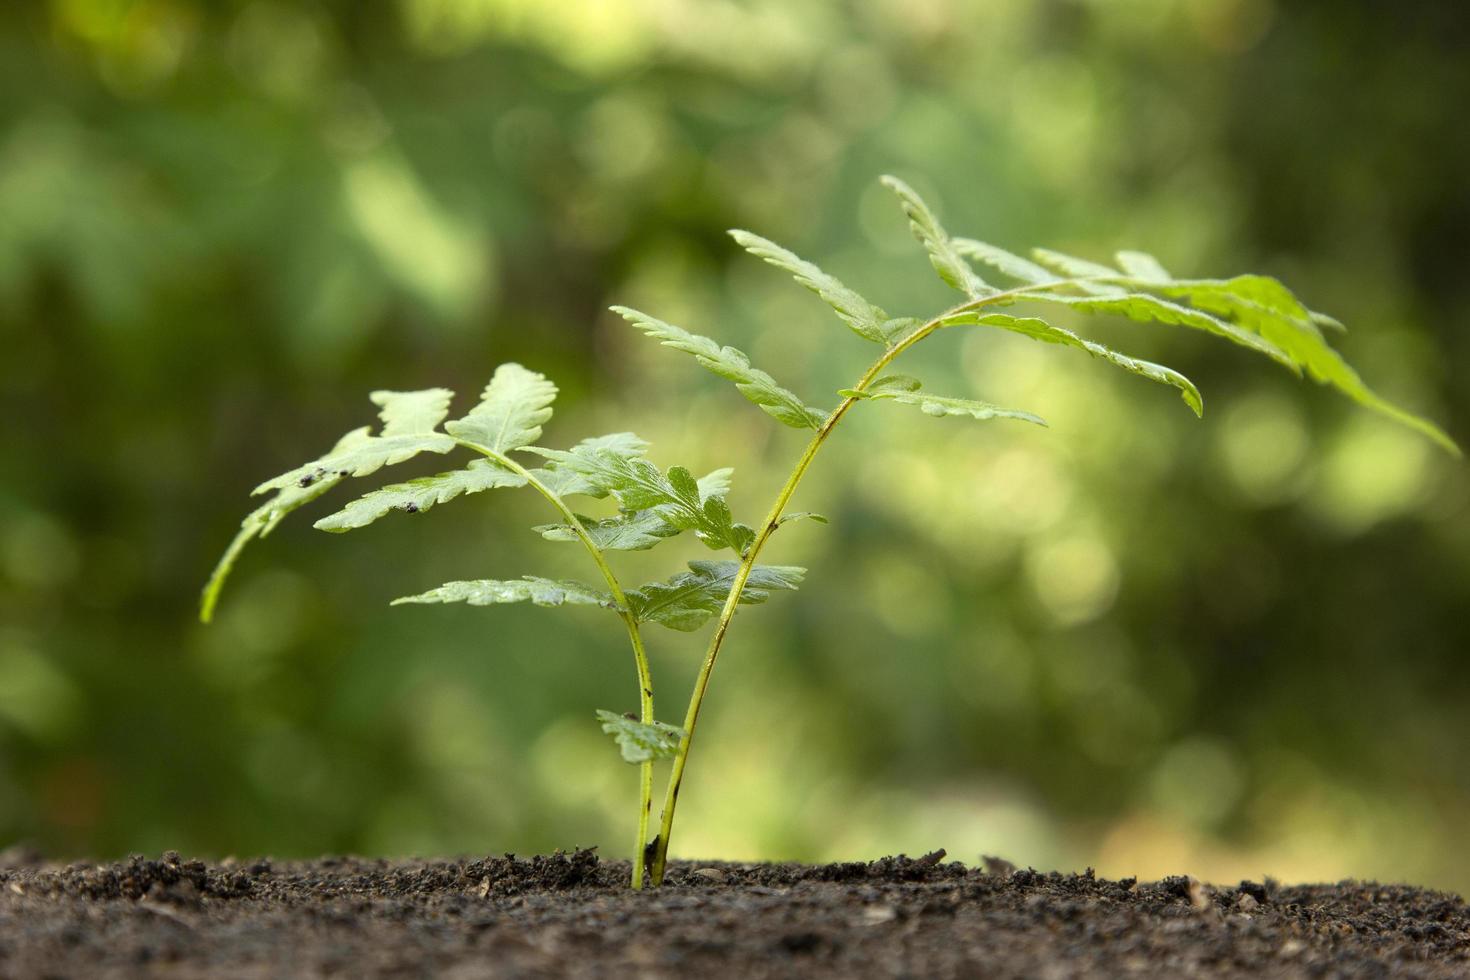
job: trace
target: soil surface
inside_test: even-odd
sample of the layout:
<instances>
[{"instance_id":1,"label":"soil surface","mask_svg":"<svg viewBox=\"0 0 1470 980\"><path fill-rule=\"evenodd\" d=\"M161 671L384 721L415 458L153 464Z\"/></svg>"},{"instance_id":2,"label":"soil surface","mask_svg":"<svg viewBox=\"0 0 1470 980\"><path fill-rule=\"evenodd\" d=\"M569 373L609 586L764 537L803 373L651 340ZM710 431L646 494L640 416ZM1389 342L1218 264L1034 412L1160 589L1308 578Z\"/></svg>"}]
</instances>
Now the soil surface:
<instances>
[{"instance_id":1,"label":"soil surface","mask_svg":"<svg viewBox=\"0 0 1470 980\"><path fill-rule=\"evenodd\" d=\"M333 858L310 862L198 862L167 855L112 864L46 864L25 853L0 854L0 977L528 977L1100 977L1470 977L1470 909L1461 897L1408 887L1358 883L1286 887L1270 881L1209 887L1184 876L1151 883L1019 870L992 858L973 868L935 855L823 866L709 863L675 863L662 889L635 893L626 888L628 865L581 853L419 862Z\"/></svg>"}]
</instances>

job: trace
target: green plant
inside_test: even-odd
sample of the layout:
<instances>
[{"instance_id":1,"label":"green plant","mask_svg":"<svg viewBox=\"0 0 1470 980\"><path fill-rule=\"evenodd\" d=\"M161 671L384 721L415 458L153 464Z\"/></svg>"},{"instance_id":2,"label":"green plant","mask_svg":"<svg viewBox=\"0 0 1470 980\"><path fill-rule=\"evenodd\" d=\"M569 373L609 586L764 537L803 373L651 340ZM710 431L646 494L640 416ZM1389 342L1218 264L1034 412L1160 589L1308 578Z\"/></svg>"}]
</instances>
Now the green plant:
<instances>
[{"instance_id":1,"label":"green plant","mask_svg":"<svg viewBox=\"0 0 1470 980\"><path fill-rule=\"evenodd\" d=\"M209 621L222 586L243 546L348 477L362 477L425 452L470 451L478 456L461 469L382 487L315 523L337 533L365 526L393 511L417 513L460 496L495 488L530 487L555 510L556 522L535 528L546 540L581 543L602 578L602 586L534 577L452 582L396 603L466 602L475 605L527 601L546 606L573 604L604 607L621 619L633 654L641 707L637 716L599 710L596 716L628 762L640 767L640 798L632 886L662 880L681 783L713 669L739 604L764 602L772 592L798 588L804 569L756 563L771 534L785 522L822 516L785 509L827 438L854 405L868 400L913 405L926 414L1015 419L1045 425L1039 416L970 399L929 393L915 377L884 373L900 355L938 331L955 327L991 327L1086 352L1099 360L1175 389L1198 416L1204 407L1195 385L1175 370L1120 353L1036 316L1000 311L1022 304L1190 327L1232 340L1411 427L1458 455L1457 447L1438 427L1376 396L1326 340L1325 331L1343 329L1334 318L1307 309L1276 279L1251 274L1225 279L1175 279L1147 253L1119 251L1116 268L1038 248L1030 260L976 240L950 237L918 195L896 178L887 177L940 279L963 294L963 302L928 319L893 317L817 267L764 238L742 231L731 232L738 244L819 295L856 334L882 351L831 411L814 408L756 367L739 351L623 306L612 308L639 330L735 384L744 397L787 426L814 432L765 516L756 526L736 522L726 502L731 471L723 468L698 479L681 466L661 470L646 458L647 444L630 432L594 437L563 451L537 446L558 390L548 379L517 364L502 364L470 413L446 424L452 394L445 389L373 393L383 425L377 436L365 427L346 434L326 455L257 486L272 498L248 516L204 589L200 618ZM654 689L640 629L646 622L681 631L695 630L716 620L681 728L655 720ZM648 549L685 531L731 559L689 562L688 572L635 589L624 588L608 561L609 552ZM672 758L658 834L649 839L654 762ZM602 519L580 515L567 500L578 496L615 499L618 512ZM972 261L996 271L1013 284L994 287L978 274ZM542 465L529 469L511 453L538 455Z\"/></svg>"}]
</instances>

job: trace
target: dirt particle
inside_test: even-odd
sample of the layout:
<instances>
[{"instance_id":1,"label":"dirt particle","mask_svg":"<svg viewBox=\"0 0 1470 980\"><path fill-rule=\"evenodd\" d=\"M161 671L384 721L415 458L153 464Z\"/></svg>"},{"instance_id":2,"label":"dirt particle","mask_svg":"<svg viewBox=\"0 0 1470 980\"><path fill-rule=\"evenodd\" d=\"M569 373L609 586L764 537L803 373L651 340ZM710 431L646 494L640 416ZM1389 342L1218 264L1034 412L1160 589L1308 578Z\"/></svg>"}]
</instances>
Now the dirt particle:
<instances>
[{"instance_id":1,"label":"dirt particle","mask_svg":"<svg viewBox=\"0 0 1470 980\"><path fill-rule=\"evenodd\" d=\"M1013 863L1003 858L989 855L982 855L982 862L987 874L1003 877L1008 877L1017 871L1017 867Z\"/></svg>"},{"instance_id":2,"label":"dirt particle","mask_svg":"<svg viewBox=\"0 0 1470 980\"><path fill-rule=\"evenodd\" d=\"M716 868L708 867L703 867L695 869L689 873L690 877L696 879L713 884L724 884L729 880L729 876L724 872Z\"/></svg>"},{"instance_id":3,"label":"dirt particle","mask_svg":"<svg viewBox=\"0 0 1470 980\"><path fill-rule=\"evenodd\" d=\"M1212 907L1212 902L1208 891L1194 876L1182 875L1165 878L1161 883L1166 893L1175 897L1187 899L1192 907L1197 910L1202 910Z\"/></svg>"},{"instance_id":4,"label":"dirt particle","mask_svg":"<svg viewBox=\"0 0 1470 980\"><path fill-rule=\"evenodd\" d=\"M891 922L899 916L895 908L889 905L873 905L865 908L862 913L861 920L863 924L871 926Z\"/></svg>"},{"instance_id":5,"label":"dirt particle","mask_svg":"<svg viewBox=\"0 0 1470 980\"><path fill-rule=\"evenodd\" d=\"M794 932L783 936L778 942L779 946L787 952L796 955L810 954L816 951L823 943L823 935L813 931Z\"/></svg>"},{"instance_id":6,"label":"dirt particle","mask_svg":"<svg viewBox=\"0 0 1470 980\"><path fill-rule=\"evenodd\" d=\"M1248 880L1242 880L1239 884L1237 890L1241 894L1249 896L1260 904L1265 904L1268 899L1268 890L1266 885Z\"/></svg>"}]
</instances>

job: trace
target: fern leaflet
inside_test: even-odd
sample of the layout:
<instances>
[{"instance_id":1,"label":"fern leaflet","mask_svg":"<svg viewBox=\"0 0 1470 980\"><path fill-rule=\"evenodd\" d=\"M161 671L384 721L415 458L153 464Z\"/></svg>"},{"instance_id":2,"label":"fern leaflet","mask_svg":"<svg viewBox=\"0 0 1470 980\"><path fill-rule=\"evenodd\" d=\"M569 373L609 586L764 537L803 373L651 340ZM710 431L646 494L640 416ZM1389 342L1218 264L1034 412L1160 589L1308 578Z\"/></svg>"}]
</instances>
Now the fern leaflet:
<instances>
[{"instance_id":1,"label":"fern leaflet","mask_svg":"<svg viewBox=\"0 0 1470 980\"><path fill-rule=\"evenodd\" d=\"M640 622L655 622L674 630L686 632L697 629L718 613L728 597L740 566L738 561L694 561L689 563L690 570L664 582L652 583L627 593L630 610ZM806 571L797 567L754 565L739 600L742 604L764 603L773 590L796 590Z\"/></svg>"},{"instance_id":2,"label":"fern leaflet","mask_svg":"<svg viewBox=\"0 0 1470 980\"><path fill-rule=\"evenodd\" d=\"M608 593L577 582L552 580L534 576L527 576L514 580L479 580L450 582L426 592L393 600L391 605L464 602L470 605L478 606L529 601L536 605L551 607L567 604L594 605L614 609L616 605Z\"/></svg>"},{"instance_id":3,"label":"fern leaflet","mask_svg":"<svg viewBox=\"0 0 1470 980\"><path fill-rule=\"evenodd\" d=\"M500 455L528 447L541 437L542 427L552 416L552 405L557 393L557 387L544 376L514 363L500 365L483 392L480 403L463 418L447 424L444 428L450 435Z\"/></svg>"},{"instance_id":4,"label":"fern leaflet","mask_svg":"<svg viewBox=\"0 0 1470 980\"><path fill-rule=\"evenodd\" d=\"M961 254L926 203L904 181L892 176L884 176L881 182L897 195L910 222L910 229L914 236L925 248L929 255L932 266L944 282L974 300L995 293L995 289L984 282Z\"/></svg>"},{"instance_id":5,"label":"fern leaflet","mask_svg":"<svg viewBox=\"0 0 1470 980\"><path fill-rule=\"evenodd\" d=\"M797 428L818 428L824 420L825 414L808 406L794 393L778 384L769 374L753 367L744 353L732 347L720 345L710 338L690 333L682 329L627 307L613 306L612 310L646 334L660 341L662 345L693 355L698 363L713 373L735 383L738 390L751 402L782 423Z\"/></svg>"},{"instance_id":6,"label":"fern leaflet","mask_svg":"<svg viewBox=\"0 0 1470 980\"><path fill-rule=\"evenodd\" d=\"M889 318L884 311L832 276L786 249L762 237L743 230L731 230L730 234L745 250L771 264L792 274L796 281L821 297L853 331L865 339L880 343L887 343L888 335L884 328Z\"/></svg>"},{"instance_id":7,"label":"fern leaflet","mask_svg":"<svg viewBox=\"0 0 1470 980\"><path fill-rule=\"evenodd\" d=\"M838 392L845 397L870 400L889 400L918 407L925 414L934 417L966 415L979 420L1002 418L1021 420L1046 427L1046 421L1032 413L1004 408L981 401L931 394L920 390L921 382L909 376L894 375L877 379L864 389L843 389Z\"/></svg>"}]
</instances>

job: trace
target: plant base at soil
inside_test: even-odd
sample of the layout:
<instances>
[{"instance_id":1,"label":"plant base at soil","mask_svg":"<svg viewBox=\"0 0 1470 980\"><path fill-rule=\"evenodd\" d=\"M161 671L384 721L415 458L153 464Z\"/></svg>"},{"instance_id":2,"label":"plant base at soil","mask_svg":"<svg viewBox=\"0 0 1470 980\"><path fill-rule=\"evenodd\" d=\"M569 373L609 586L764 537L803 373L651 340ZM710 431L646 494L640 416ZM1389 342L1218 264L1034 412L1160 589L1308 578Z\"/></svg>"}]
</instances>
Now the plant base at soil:
<instances>
[{"instance_id":1,"label":"plant base at soil","mask_svg":"<svg viewBox=\"0 0 1470 980\"><path fill-rule=\"evenodd\" d=\"M1151 883L1019 870L997 860L975 869L934 855L835 865L672 863L664 887L640 893L627 889L628 865L581 852L540 857L413 861L332 858L309 862L197 862L173 854L112 864L47 864L23 853L0 854L0 976L172 977L462 976L569 977L856 977L1381 976L1443 978L1470 976L1470 907L1458 896L1406 887L1346 882L1334 885L1282 886L1269 882L1209 887L1184 876Z\"/></svg>"}]
</instances>

